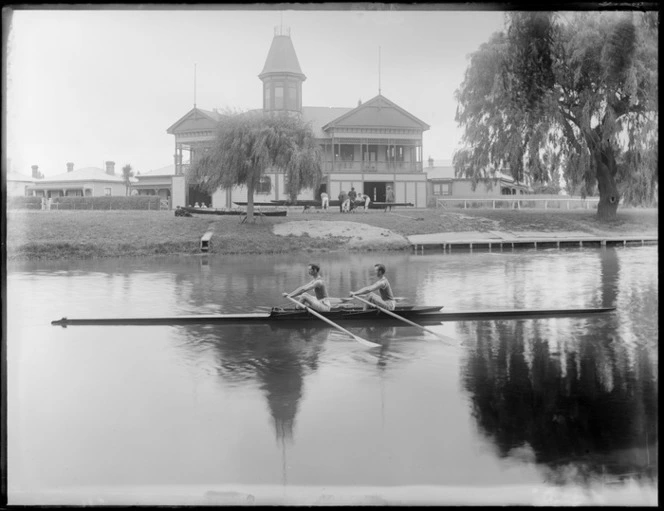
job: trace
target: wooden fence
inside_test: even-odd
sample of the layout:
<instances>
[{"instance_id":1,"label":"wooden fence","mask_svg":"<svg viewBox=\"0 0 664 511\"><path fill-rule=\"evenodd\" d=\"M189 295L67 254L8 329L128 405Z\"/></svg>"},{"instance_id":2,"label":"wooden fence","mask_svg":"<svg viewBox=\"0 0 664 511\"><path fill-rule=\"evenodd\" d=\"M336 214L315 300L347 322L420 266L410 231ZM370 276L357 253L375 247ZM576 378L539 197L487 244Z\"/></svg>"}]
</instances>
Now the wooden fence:
<instances>
[{"instance_id":1,"label":"wooden fence","mask_svg":"<svg viewBox=\"0 0 664 511\"><path fill-rule=\"evenodd\" d=\"M454 207L466 209L471 208L489 208L493 209L500 208L520 209L524 208L561 209L589 209L592 207L596 207L599 201L598 197L581 198L567 197L535 197L531 196L507 197L502 197L480 198L476 197L460 198L436 198L436 208L445 208Z\"/></svg>"}]
</instances>

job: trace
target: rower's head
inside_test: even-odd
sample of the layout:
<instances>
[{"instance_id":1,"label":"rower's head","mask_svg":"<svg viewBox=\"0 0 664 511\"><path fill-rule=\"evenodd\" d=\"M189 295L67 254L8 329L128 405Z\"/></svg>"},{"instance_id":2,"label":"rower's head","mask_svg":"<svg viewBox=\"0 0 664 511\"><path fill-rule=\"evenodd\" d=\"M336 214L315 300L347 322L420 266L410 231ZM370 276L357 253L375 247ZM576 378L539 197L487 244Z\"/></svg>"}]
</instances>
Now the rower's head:
<instances>
[{"instance_id":1,"label":"rower's head","mask_svg":"<svg viewBox=\"0 0 664 511\"><path fill-rule=\"evenodd\" d=\"M381 277L385 274L386 270L385 266L382 264L379 263L374 265L374 269L376 276L380 278Z\"/></svg>"},{"instance_id":2,"label":"rower's head","mask_svg":"<svg viewBox=\"0 0 664 511\"><path fill-rule=\"evenodd\" d=\"M308 266L308 271L309 275L313 276L317 276L319 274L320 270L319 264L311 263Z\"/></svg>"}]
</instances>

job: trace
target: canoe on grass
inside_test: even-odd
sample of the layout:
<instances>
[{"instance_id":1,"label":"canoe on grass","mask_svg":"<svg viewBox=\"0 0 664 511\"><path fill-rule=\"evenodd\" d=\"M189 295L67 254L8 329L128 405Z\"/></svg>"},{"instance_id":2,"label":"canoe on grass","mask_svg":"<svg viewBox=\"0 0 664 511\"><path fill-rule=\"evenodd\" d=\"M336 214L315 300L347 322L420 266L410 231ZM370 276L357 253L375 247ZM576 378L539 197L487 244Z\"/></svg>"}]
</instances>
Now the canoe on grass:
<instances>
[{"instance_id":1,"label":"canoe on grass","mask_svg":"<svg viewBox=\"0 0 664 511\"><path fill-rule=\"evenodd\" d=\"M207 208L207 209L188 207L180 207L185 211L193 214L216 215L245 215L248 213L244 210L224 210ZM287 210L279 210L261 211L254 209L254 215L271 216L287 216Z\"/></svg>"}]
</instances>

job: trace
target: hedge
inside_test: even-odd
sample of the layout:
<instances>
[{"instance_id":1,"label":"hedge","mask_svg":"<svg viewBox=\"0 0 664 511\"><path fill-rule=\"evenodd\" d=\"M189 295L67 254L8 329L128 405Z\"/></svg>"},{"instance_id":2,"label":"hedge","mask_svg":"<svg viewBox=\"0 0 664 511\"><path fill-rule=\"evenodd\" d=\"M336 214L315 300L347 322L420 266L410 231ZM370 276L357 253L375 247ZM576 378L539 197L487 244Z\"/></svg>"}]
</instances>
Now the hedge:
<instances>
[{"instance_id":1,"label":"hedge","mask_svg":"<svg viewBox=\"0 0 664 511\"><path fill-rule=\"evenodd\" d=\"M20 196L18 197L7 197L7 209L41 209L41 197L34 197Z\"/></svg>"},{"instance_id":2,"label":"hedge","mask_svg":"<svg viewBox=\"0 0 664 511\"><path fill-rule=\"evenodd\" d=\"M160 210L161 200L160 196L135 195L133 196L126 196L82 197L78 196L66 197L54 197L51 202L51 209L56 210L74 209L77 210ZM41 209L42 197L12 197L8 199L8 205L7 209Z\"/></svg>"},{"instance_id":3,"label":"hedge","mask_svg":"<svg viewBox=\"0 0 664 511\"><path fill-rule=\"evenodd\" d=\"M57 197L52 199L52 209L109 210L156 210L160 209L161 198L157 196L105 196L103 197Z\"/></svg>"}]
</instances>

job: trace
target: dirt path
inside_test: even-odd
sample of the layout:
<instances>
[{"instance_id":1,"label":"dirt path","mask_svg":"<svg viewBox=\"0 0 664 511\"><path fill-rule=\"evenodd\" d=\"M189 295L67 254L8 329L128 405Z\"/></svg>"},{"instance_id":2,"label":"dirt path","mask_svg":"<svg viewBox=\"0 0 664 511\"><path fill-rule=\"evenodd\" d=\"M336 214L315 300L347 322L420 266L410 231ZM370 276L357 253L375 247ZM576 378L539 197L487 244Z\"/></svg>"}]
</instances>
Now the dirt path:
<instances>
[{"instance_id":1,"label":"dirt path","mask_svg":"<svg viewBox=\"0 0 664 511\"><path fill-rule=\"evenodd\" d=\"M399 249L409 245L408 241L405 237L383 228L371 226L363 223L338 221L332 222L326 221L308 220L306 221L297 221L275 224L273 230L274 234L282 236L301 236L306 235L317 238L336 237L347 238L347 247L352 248L371 247L387 249Z\"/></svg>"}]
</instances>

